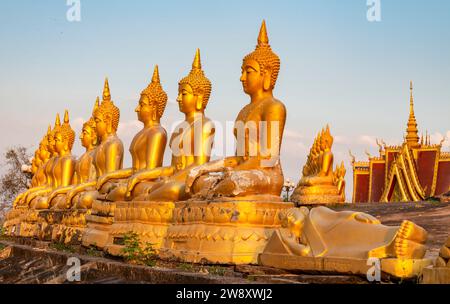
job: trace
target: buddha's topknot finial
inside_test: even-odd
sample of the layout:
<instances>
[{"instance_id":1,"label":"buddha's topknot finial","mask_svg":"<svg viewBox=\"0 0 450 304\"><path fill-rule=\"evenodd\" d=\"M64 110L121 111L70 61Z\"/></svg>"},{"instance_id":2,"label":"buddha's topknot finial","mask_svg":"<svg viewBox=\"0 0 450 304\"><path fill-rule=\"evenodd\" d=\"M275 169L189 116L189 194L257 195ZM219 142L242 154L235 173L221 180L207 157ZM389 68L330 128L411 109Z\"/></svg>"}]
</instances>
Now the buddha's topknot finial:
<instances>
[{"instance_id":1,"label":"buddha's topknot finial","mask_svg":"<svg viewBox=\"0 0 450 304\"><path fill-rule=\"evenodd\" d=\"M155 83L160 83L159 70L158 65L155 65L154 71L152 77L152 81L150 82Z\"/></svg>"},{"instance_id":2,"label":"buddha's topknot finial","mask_svg":"<svg viewBox=\"0 0 450 304\"><path fill-rule=\"evenodd\" d=\"M111 98L108 79L106 76L105 80L103 92L103 99L104 101L108 101L112 99Z\"/></svg>"},{"instance_id":3,"label":"buddha's topknot finial","mask_svg":"<svg viewBox=\"0 0 450 304\"><path fill-rule=\"evenodd\" d=\"M66 108L64 115L64 124L68 124L69 122L69 114L67 109Z\"/></svg>"},{"instance_id":4,"label":"buddha's topknot finial","mask_svg":"<svg viewBox=\"0 0 450 304\"><path fill-rule=\"evenodd\" d=\"M192 66L192 70L200 70L202 69L201 62L200 53L200 49L198 48L197 47L195 56Z\"/></svg>"},{"instance_id":5,"label":"buddha's topknot finial","mask_svg":"<svg viewBox=\"0 0 450 304\"><path fill-rule=\"evenodd\" d=\"M260 47L269 46L269 41L266 26L265 20L263 20L262 23L259 34L258 39L258 47Z\"/></svg>"},{"instance_id":6,"label":"buddha's topknot finial","mask_svg":"<svg viewBox=\"0 0 450 304\"><path fill-rule=\"evenodd\" d=\"M57 127L61 126L60 118L59 113L57 113L55 123L54 129Z\"/></svg>"}]
</instances>

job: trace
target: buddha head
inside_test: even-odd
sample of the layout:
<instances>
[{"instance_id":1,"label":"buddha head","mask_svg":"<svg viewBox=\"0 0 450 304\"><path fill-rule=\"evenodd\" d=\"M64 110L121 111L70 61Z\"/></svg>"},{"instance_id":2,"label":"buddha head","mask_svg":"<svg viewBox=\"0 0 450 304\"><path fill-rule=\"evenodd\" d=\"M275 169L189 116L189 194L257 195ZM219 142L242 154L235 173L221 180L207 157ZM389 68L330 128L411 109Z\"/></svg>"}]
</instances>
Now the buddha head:
<instances>
[{"instance_id":1,"label":"buddha head","mask_svg":"<svg viewBox=\"0 0 450 304\"><path fill-rule=\"evenodd\" d=\"M179 85L177 101L181 112L186 114L191 113L198 111L203 111L206 107L210 97L212 86L210 81L205 75L202 69L200 55L200 51L201 50L197 49L190 73L189 75L180 80Z\"/></svg>"},{"instance_id":2,"label":"buddha head","mask_svg":"<svg viewBox=\"0 0 450 304\"><path fill-rule=\"evenodd\" d=\"M51 131L48 135L48 150L51 156L57 156L58 153L56 152L55 145L55 136L56 132L61 126L59 112L56 117L55 124L52 130Z\"/></svg>"},{"instance_id":3,"label":"buddha head","mask_svg":"<svg viewBox=\"0 0 450 304\"><path fill-rule=\"evenodd\" d=\"M95 110L94 115L96 126L97 136L100 137L111 134L115 133L117 130L120 117L120 110L116 107L111 99L109 88L108 80L106 77L103 93L103 99L99 107Z\"/></svg>"},{"instance_id":4,"label":"buddha head","mask_svg":"<svg viewBox=\"0 0 450 304\"><path fill-rule=\"evenodd\" d=\"M252 96L265 92L272 92L275 86L278 76L280 68L280 59L272 50L269 44L265 21L263 21L260 31L256 48L253 52L245 56L243 60L241 80L245 94Z\"/></svg>"},{"instance_id":5,"label":"buddha head","mask_svg":"<svg viewBox=\"0 0 450 304\"><path fill-rule=\"evenodd\" d=\"M82 132L81 133L80 138L82 146L89 150L96 146L97 144L97 136L95 120L92 116L90 119L83 124ZM99 98L98 96L94 105L93 114L95 111L99 106Z\"/></svg>"},{"instance_id":6,"label":"buddha head","mask_svg":"<svg viewBox=\"0 0 450 304\"><path fill-rule=\"evenodd\" d=\"M71 152L74 143L75 137L75 132L71 127L69 121L69 115L66 109L64 117L64 123L55 130L54 138L55 144L55 151L60 155L66 154Z\"/></svg>"},{"instance_id":7,"label":"buddha head","mask_svg":"<svg viewBox=\"0 0 450 304\"><path fill-rule=\"evenodd\" d=\"M331 136L329 126L327 125L326 129L322 131L320 142L321 150L323 151L326 149L331 149L333 142L333 137Z\"/></svg>"},{"instance_id":8,"label":"buddha head","mask_svg":"<svg viewBox=\"0 0 450 304\"><path fill-rule=\"evenodd\" d=\"M50 136L52 136L52 129L50 125L49 124L48 130L46 134L42 139L39 145L39 147L37 151L40 160L44 163L49 159L51 153L49 151L49 146Z\"/></svg>"},{"instance_id":9,"label":"buddha head","mask_svg":"<svg viewBox=\"0 0 450 304\"><path fill-rule=\"evenodd\" d=\"M139 121L144 123L150 121L159 121L163 114L167 103L168 97L161 85L160 80L158 66L156 65L154 69L153 76L150 84L142 91L138 106L136 107L135 111L137 114Z\"/></svg>"}]
</instances>

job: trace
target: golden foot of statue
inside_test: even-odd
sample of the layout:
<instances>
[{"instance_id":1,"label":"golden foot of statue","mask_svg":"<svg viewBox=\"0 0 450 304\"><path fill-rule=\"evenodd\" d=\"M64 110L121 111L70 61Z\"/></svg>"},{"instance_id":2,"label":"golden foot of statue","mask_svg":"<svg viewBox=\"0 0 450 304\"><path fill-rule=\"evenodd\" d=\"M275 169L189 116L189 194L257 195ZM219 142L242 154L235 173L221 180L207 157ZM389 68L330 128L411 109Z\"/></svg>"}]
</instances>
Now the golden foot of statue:
<instances>
[{"instance_id":1,"label":"golden foot of statue","mask_svg":"<svg viewBox=\"0 0 450 304\"><path fill-rule=\"evenodd\" d=\"M394 250L396 257L401 258L419 258L423 257L426 251L426 246L424 245L427 239L427 232L421 227L409 221L403 221L397 234L394 243Z\"/></svg>"}]
</instances>

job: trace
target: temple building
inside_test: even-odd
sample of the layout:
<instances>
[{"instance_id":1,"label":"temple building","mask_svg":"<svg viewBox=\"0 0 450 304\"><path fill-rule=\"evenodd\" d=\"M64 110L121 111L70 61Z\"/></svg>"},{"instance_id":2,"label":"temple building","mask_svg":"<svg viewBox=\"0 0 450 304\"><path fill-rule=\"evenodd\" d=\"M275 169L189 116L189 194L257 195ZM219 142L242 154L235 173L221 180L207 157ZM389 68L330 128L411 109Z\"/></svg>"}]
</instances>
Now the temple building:
<instances>
[{"instance_id":1,"label":"temple building","mask_svg":"<svg viewBox=\"0 0 450 304\"><path fill-rule=\"evenodd\" d=\"M358 162L352 155L353 175L353 203L368 202L400 202L421 201L427 198L440 195L450 190L450 153L441 151L444 139L438 144L432 144L429 135L419 137L416 119L414 112L414 102L411 81L410 112L403 144L399 146L388 146L383 142L376 142L379 146L379 156L369 158L368 162Z\"/></svg>"}]
</instances>

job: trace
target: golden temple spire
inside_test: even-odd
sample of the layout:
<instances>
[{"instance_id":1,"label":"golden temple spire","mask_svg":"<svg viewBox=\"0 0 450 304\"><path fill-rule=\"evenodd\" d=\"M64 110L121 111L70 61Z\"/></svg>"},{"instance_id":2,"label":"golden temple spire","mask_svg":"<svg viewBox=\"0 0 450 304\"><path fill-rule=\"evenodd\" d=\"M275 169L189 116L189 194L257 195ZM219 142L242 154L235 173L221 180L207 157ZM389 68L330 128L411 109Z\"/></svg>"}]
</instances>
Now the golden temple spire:
<instances>
[{"instance_id":1,"label":"golden temple spire","mask_svg":"<svg viewBox=\"0 0 450 304\"><path fill-rule=\"evenodd\" d=\"M192 66L192 70L201 70L202 67L201 64L200 52L199 48L197 48L194 60Z\"/></svg>"},{"instance_id":2,"label":"golden temple spire","mask_svg":"<svg viewBox=\"0 0 450 304\"><path fill-rule=\"evenodd\" d=\"M415 147L419 145L419 138L418 133L417 124L414 112L414 107L413 88L413 84L411 80L410 85L410 112L408 122L407 124L406 141L409 147Z\"/></svg>"},{"instance_id":3,"label":"golden temple spire","mask_svg":"<svg viewBox=\"0 0 450 304\"><path fill-rule=\"evenodd\" d=\"M154 73L153 71L152 81L150 82L155 83L160 83L159 69L157 64L156 66L155 64Z\"/></svg>"},{"instance_id":4,"label":"golden temple spire","mask_svg":"<svg viewBox=\"0 0 450 304\"><path fill-rule=\"evenodd\" d=\"M263 20L262 23L259 34L258 39L258 46L260 47L264 46L268 46L269 45L269 41L267 32L265 20Z\"/></svg>"},{"instance_id":5,"label":"golden temple spire","mask_svg":"<svg viewBox=\"0 0 450 304\"><path fill-rule=\"evenodd\" d=\"M103 99L104 101L108 101L112 99L111 98L108 79L106 76L105 80L103 92Z\"/></svg>"}]
</instances>

